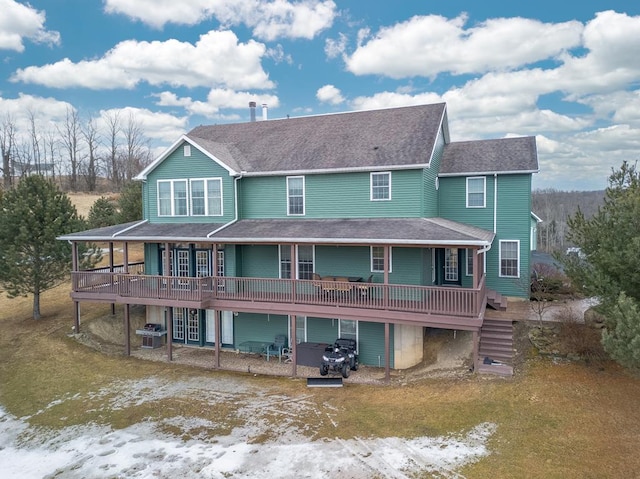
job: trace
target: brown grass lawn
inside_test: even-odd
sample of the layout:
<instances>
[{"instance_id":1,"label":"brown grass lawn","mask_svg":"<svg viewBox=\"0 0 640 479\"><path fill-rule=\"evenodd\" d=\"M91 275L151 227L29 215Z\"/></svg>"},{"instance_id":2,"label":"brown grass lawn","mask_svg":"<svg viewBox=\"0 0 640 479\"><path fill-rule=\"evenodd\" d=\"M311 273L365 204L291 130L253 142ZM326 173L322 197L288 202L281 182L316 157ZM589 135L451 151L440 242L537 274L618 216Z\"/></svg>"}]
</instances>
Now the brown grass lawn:
<instances>
[{"instance_id":1,"label":"brown grass lawn","mask_svg":"<svg viewBox=\"0 0 640 479\"><path fill-rule=\"evenodd\" d=\"M467 379L425 379L404 385L374 386L351 384L341 389L307 389L305 381L282 378L251 378L292 397L307 395L319 404L334 402L337 408L333 420L338 427L331 426L314 414L300 418L314 433L314 438L332 438L445 435L467 431L484 421L498 425L488 444L492 454L466 467L461 473L468 478L637 478L640 464L640 380L613 364L593 366L566 362L557 363L531 354L514 378L471 377ZM108 355L83 346L68 336L72 325L72 303L69 298L69 286L65 284L42 295L42 319L36 322L31 317L31 298L0 299L0 404L10 413L18 417L33 416L31 423L55 428L92 421L121 428L148 418L180 415L220 420L220 415L229 414L228 428L234 426L231 411L210 410L196 398L189 403L164 400L157 404L127 407L105 413L105 408L88 401L64 400L56 407L44 409L54 401L93 391L119 378L133 379L162 374L167 378L208 377L231 374L165 363L147 362L118 355ZM108 314L108 305L82 304L83 322Z\"/></svg>"}]
</instances>

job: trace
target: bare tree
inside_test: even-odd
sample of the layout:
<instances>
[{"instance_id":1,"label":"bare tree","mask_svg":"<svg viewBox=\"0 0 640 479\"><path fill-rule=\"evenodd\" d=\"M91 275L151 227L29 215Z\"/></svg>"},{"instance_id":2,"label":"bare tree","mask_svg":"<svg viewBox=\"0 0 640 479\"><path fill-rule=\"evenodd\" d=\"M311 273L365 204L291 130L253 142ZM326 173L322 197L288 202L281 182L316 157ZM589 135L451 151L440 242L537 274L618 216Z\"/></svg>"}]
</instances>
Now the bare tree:
<instances>
[{"instance_id":1,"label":"bare tree","mask_svg":"<svg viewBox=\"0 0 640 479\"><path fill-rule=\"evenodd\" d=\"M41 145L43 142L42 138L39 136L39 132L36 123L36 114L31 110L28 111L29 127L29 135L31 152L30 156L34 166L35 173L42 174L41 167L42 160Z\"/></svg>"},{"instance_id":2,"label":"bare tree","mask_svg":"<svg viewBox=\"0 0 640 479\"><path fill-rule=\"evenodd\" d=\"M58 131L61 137L62 144L69 161L70 173L69 188L73 191L77 191L78 183L78 174L80 163L80 157L78 141L81 133L78 113L70 107L67 107L65 119L61 127L57 126Z\"/></svg>"},{"instance_id":3,"label":"bare tree","mask_svg":"<svg viewBox=\"0 0 640 479\"><path fill-rule=\"evenodd\" d=\"M107 176L111 181L114 190L118 190L122 182L122 176L119 164L119 152L118 137L121 132L120 116L118 111L112 111L104 116L107 127L108 149L106 166L107 172Z\"/></svg>"},{"instance_id":4,"label":"bare tree","mask_svg":"<svg viewBox=\"0 0 640 479\"><path fill-rule=\"evenodd\" d=\"M3 120L0 126L0 151L2 155L2 165L3 183L5 190L11 188L13 174L12 163L12 157L15 153L16 141L16 136L15 125L11 117L8 114Z\"/></svg>"},{"instance_id":5,"label":"bare tree","mask_svg":"<svg viewBox=\"0 0 640 479\"><path fill-rule=\"evenodd\" d=\"M94 122L90 117L82 130L82 131L87 147L88 158L84 172L87 188L91 192L95 191L97 187L97 181L99 169L99 160L97 154L97 150L99 146L99 136L98 131Z\"/></svg>"},{"instance_id":6,"label":"bare tree","mask_svg":"<svg viewBox=\"0 0 640 479\"><path fill-rule=\"evenodd\" d=\"M126 181L131 181L133 177L143 169L148 163L150 155L148 146L145 143L141 125L131 113L123 130L125 138L126 151L124 169Z\"/></svg>"}]
</instances>

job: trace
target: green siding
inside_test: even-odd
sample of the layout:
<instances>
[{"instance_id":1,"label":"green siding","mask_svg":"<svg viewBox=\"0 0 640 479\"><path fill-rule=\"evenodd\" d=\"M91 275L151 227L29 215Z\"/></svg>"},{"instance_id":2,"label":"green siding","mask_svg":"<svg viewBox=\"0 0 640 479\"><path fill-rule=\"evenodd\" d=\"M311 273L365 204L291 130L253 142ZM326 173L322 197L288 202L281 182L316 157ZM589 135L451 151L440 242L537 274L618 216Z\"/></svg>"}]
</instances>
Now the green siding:
<instances>
[{"instance_id":1,"label":"green siding","mask_svg":"<svg viewBox=\"0 0 640 479\"><path fill-rule=\"evenodd\" d=\"M445 145L444 138L444 133L441 127L437 139L432 158L430 163L430 167L423 170L423 183L422 187L423 203L423 212L422 216L427 217L434 217L438 216L438 191L436 187L439 182L438 175L440 168L441 160Z\"/></svg>"},{"instance_id":2,"label":"green siding","mask_svg":"<svg viewBox=\"0 0 640 479\"><path fill-rule=\"evenodd\" d=\"M527 174L486 176L486 204L484 208L466 208L466 177L453 177L441 178L439 191L440 207L440 216L445 218L483 228L490 231L494 231L494 204L497 204L495 222L496 237L487 255L487 286L505 295L526 298L528 294L528 280L530 272L530 228L531 196L531 175ZM520 278L499 278L499 244L499 240L520 240ZM497 202L494 201L497 182Z\"/></svg>"},{"instance_id":3,"label":"green siding","mask_svg":"<svg viewBox=\"0 0 640 479\"><path fill-rule=\"evenodd\" d=\"M307 317L307 341L312 342L332 344L337 339L338 331L338 321L335 319L311 317Z\"/></svg>"},{"instance_id":4,"label":"green siding","mask_svg":"<svg viewBox=\"0 0 640 479\"><path fill-rule=\"evenodd\" d=\"M248 313L239 313L234 319L234 345L237 349L240 344L245 341L258 341L273 342L277 334L284 334L288 336L288 316L283 315Z\"/></svg>"},{"instance_id":5,"label":"green siding","mask_svg":"<svg viewBox=\"0 0 640 479\"><path fill-rule=\"evenodd\" d=\"M420 196L415 193L421 191L422 177L422 170L391 171L391 191L392 199L388 201L370 201L370 176L369 172L317 175L305 175L305 218L337 218L386 217L421 217L422 207ZM261 219L268 218L287 218L286 176L276 177L248 177L241 180L240 196L242 205L241 218ZM290 218L301 218L297 216Z\"/></svg>"},{"instance_id":6,"label":"green siding","mask_svg":"<svg viewBox=\"0 0 640 479\"><path fill-rule=\"evenodd\" d=\"M187 223L191 222L202 223L226 223L235 218L234 181L227 170L205 155L195 147L191 147L191 157L184 157L182 145L177 148L160 164L149 174L143 190L145 209L144 207L145 216L151 223ZM178 216L174 217L164 216L158 217L157 180L200 178L218 178L222 178L223 196L223 216Z\"/></svg>"}]
</instances>

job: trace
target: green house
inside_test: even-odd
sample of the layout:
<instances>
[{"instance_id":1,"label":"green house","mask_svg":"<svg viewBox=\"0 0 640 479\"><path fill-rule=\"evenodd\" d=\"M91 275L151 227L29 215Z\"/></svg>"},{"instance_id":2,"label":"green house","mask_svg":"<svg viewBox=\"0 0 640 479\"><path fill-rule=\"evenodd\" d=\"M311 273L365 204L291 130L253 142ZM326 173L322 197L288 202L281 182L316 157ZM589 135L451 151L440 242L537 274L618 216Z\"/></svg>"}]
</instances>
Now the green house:
<instances>
[{"instance_id":1,"label":"green house","mask_svg":"<svg viewBox=\"0 0 640 479\"><path fill-rule=\"evenodd\" d=\"M143 185L143 221L71 234L59 239L73 242L76 260L79 242L123 243L124 264L80 272L74 260L72 300L76 303L76 324L79 328L79 303L90 301L146 305L147 322L161 324L167 332L169 356L172 343L215 349L216 359L222 349L238 350L282 337L292 360L292 374L312 356L312 349L344 337L356 339L360 363L392 369L404 369L421 362L426 328L472 331L475 365L480 369L483 363L482 337L487 337L486 309L504 309L507 299L527 298L530 272L531 229L531 177L538 170L535 137L456 142L450 140L445 103L387 109L198 127L184 135L136 177ZM130 265L127 252L134 243L144 248L144 264Z\"/></svg>"}]
</instances>

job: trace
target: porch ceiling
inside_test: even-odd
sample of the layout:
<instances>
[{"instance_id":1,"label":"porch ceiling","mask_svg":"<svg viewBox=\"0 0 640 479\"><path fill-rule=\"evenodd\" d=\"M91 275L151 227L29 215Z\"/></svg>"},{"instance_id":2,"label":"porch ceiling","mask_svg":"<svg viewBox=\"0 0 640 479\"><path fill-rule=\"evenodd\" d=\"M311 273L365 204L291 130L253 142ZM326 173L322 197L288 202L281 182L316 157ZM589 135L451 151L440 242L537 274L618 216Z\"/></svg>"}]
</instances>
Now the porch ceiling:
<instances>
[{"instance_id":1,"label":"porch ceiling","mask_svg":"<svg viewBox=\"0 0 640 479\"><path fill-rule=\"evenodd\" d=\"M366 218L344 219L297 219L261 219L241 220L224 227L220 224L209 223L151 224L147 222L132 223L85 231L62 236L60 240L81 241L125 241L223 243L277 243L340 244L379 244L436 246L440 245L475 246L480 247L490 245L495 235L490 231L441 218Z\"/></svg>"}]
</instances>

